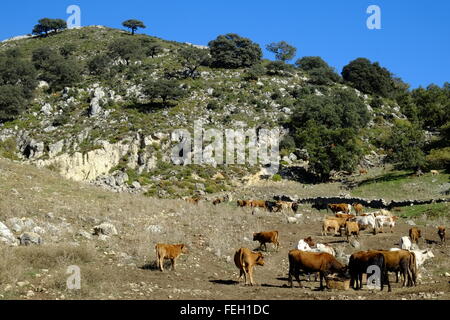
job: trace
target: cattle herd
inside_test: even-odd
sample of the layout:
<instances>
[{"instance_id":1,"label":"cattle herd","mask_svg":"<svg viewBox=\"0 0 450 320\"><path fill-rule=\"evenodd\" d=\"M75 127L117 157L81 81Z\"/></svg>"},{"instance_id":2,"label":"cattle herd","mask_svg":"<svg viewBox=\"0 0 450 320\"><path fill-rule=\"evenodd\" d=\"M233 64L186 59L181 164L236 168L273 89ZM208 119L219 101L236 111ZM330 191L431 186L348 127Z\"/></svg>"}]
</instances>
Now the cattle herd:
<instances>
[{"instance_id":1,"label":"cattle herd","mask_svg":"<svg viewBox=\"0 0 450 320\"><path fill-rule=\"evenodd\" d=\"M400 239L399 248L392 248L388 250L377 250L359 251L345 257L347 266L336 259L336 253L332 246L325 244L315 243L311 237L300 240L296 248L288 252L289 269L288 276L288 285L293 288L293 276L301 288L300 274L320 277L320 289L324 289L323 280L333 274L343 281L349 281L349 286L356 290L363 289L363 277L378 271L378 283L382 291L387 284L388 291L392 291L387 272L394 272L398 283L400 274L402 280L402 286L416 286L419 275L419 268L427 259L435 257L430 249L419 250L418 246L421 230L416 227L409 229L409 236L405 236ZM352 205L346 204L328 204L327 211L330 210L336 215L324 217L321 234L327 236L330 231L333 235L346 236L347 243L352 236L358 238L361 231L369 228L374 235L383 231L383 227L389 227L392 233L398 218L385 209L369 213L363 213L364 208L361 204L356 203ZM265 258L261 251L267 251L267 244L273 244L278 252L279 246L279 231L266 231L253 234L253 241L259 241L259 252L254 252L247 248L240 248L235 252L234 259L235 265L240 270L239 280L244 276L244 285L254 285L253 270L256 265L264 266ZM237 200L238 207L263 208L271 212L278 212L288 210L296 213L298 209L298 204L294 202L251 200ZM187 247L182 244L175 245L163 244L155 245L158 268L163 271L163 259L170 259L174 271L176 259L182 254L187 253ZM443 245L445 241L445 227L440 226L437 233ZM214 206L231 200L229 196L213 200ZM197 205L201 199L197 198L184 199L191 204ZM351 214L353 207L355 214Z\"/></svg>"}]
</instances>

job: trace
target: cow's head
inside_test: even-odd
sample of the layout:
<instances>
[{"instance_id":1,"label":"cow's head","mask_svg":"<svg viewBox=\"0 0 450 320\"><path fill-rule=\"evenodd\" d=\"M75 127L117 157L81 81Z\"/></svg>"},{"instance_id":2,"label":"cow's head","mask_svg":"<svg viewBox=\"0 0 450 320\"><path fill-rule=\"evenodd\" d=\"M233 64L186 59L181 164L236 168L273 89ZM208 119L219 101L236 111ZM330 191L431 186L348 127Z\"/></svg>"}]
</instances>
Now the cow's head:
<instances>
[{"instance_id":1,"label":"cow's head","mask_svg":"<svg viewBox=\"0 0 450 320\"><path fill-rule=\"evenodd\" d=\"M258 239L259 233L253 233L253 241L257 241Z\"/></svg>"},{"instance_id":2,"label":"cow's head","mask_svg":"<svg viewBox=\"0 0 450 320\"><path fill-rule=\"evenodd\" d=\"M257 255L257 257L255 262L257 265L264 266L265 262L264 257L262 254L262 253L259 252Z\"/></svg>"},{"instance_id":3,"label":"cow's head","mask_svg":"<svg viewBox=\"0 0 450 320\"><path fill-rule=\"evenodd\" d=\"M179 247L181 247L181 252L185 254L189 253L188 252L188 247L185 245L183 244Z\"/></svg>"}]
</instances>

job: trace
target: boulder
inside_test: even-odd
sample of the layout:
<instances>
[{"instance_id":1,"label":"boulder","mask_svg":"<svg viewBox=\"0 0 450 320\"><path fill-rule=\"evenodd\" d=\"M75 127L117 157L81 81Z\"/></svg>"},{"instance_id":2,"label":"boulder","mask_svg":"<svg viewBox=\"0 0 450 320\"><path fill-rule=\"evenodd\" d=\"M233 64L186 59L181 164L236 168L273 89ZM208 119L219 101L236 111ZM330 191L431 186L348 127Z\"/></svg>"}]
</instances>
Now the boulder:
<instances>
[{"instance_id":1,"label":"boulder","mask_svg":"<svg viewBox=\"0 0 450 320\"><path fill-rule=\"evenodd\" d=\"M1 222L0 223L0 243L4 243L8 245L11 245L16 246L18 241L17 240L14 236L14 235L9 229L6 225Z\"/></svg>"},{"instance_id":2,"label":"boulder","mask_svg":"<svg viewBox=\"0 0 450 320\"><path fill-rule=\"evenodd\" d=\"M26 232L19 236L20 245L23 246L36 245L40 245L44 242L43 241L40 235L36 233L32 232Z\"/></svg>"},{"instance_id":3,"label":"boulder","mask_svg":"<svg viewBox=\"0 0 450 320\"><path fill-rule=\"evenodd\" d=\"M94 235L100 236L101 235L108 235L106 236L116 235L118 234L117 230L113 224L106 222L94 227Z\"/></svg>"}]
</instances>

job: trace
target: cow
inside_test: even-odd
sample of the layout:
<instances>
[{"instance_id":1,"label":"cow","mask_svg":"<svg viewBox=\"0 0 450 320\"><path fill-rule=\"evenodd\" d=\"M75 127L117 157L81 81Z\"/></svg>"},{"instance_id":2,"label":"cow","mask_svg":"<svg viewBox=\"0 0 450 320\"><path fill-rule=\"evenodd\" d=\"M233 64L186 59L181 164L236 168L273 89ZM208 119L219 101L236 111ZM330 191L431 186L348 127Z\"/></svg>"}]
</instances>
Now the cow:
<instances>
[{"instance_id":1,"label":"cow","mask_svg":"<svg viewBox=\"0 0 450 320\"><path fill-rule=\"evenodd\" d=\"M237 203L238 207L246 207L250 206L249 204L249 200L237 200Z\"/></svg>"},{"instance_id":2,"label":"cow","mask_svg":"<svg viewBox=\"0 0 450 320\"><path fill-rule=\"evenodd\" d=\"M415 257L417 274L416 278L419 279L421 278L420 269L420 268L424 263L427 259L429 259L434 258L434 254L433 254L431 249L428 249L424 250L408 250L412 253L413 253ZM398 251L401 249L395 248L391 248L390 251Z\"/></svg>"},{"instance_id":3,"label":"cow","mask_svg":"<svg viewBox=\"0 0 450 320\"><path fill-rule=\"evenodd\" d=\"M438 235L441 241L441 243L442 245L445 241L446 235L446 231L445 227L441 226L439 226L438 229Z\"/></svg>"},{"instance_id":4,"label":"cow","mask_svg":"<svg viewBox=\"0 0 450 320\"><path fill-rule=\"evenodd\" d=\"M419 242L419 238L421 238L421 230L419 228L415 227L414 227L409 230L409 236L411 240L412 243L416 243L418 246Z\"/></svg>"},{"instance_id":5,"label":"cow","mask_svg":"<svg viewBox=\"0 0 450 320\"><path fill-rule=\"evenodd\" d=\"M267 243L272 243L276 246L276 250L278 251L279 245L278 238L279 236L278 231L271 231L267 232L263 232L255 233L253 235L253 241L257 241L261 243L259 249L262 250L262 246L264 245L265 250L263 251L267 251Z\"/></svg>"},{"instance_id":6,"label":"cow","mask_svg":"<svg viewBox=\"0 0 450 320\"><path fill-rule=\"evenodd\" d=\"M380 232L384 232L383 228L384 226L388 226L392 234L394 232L393 229L395 226L396 220L399 218L395 216L389 217L391 216L380 215L375 217L376 225L376 227L380 229Z\"/></svg>"},{"instance_id":7,"label":"cow","mask_svg":"<svg viewBox=\"0 0 450 320\"><path fill-rule=\"evenodd\" d=\"M333 229L334 231L334 235L336 235L340 229L340 226L337 220L331 219L326 219L323 221L322 236L328 236L328 233L329 229Z\"/></svg>"},{"instance_id":8,"label":"cow","mask_svg":"<svg viewBox=\"0 0 450 320\"><path fill-rule=\"evenodd\" d=\"M433 176L439 175L440 174L438 170L431 170L430 172L432 175Z\"/></svg>"},{"instance_id":9,"label":"cow","mask_svg":"<svg viewBox=\"0 0 450 320\"><path fill-rule=\"evenodd\" d=\"M342 275L346 272L346 267L338 261L331 255L327 253L323 253L307 252L295 249L290 251L288 255L289 263L289 267L288 282L291 288L293 287L293 281L292 277L294 276L298 282L300 287L302 286L299 276L301 271L308 273L314 273L318 272L320 276L320 289L324 290L323 280L329 273L338 273Z\"/></svg>"},{"instance_id":10,"label":"cow","mask_svg":"<svg viewBox=\"0 0 450 320\"><path fill-rule=\"evenodd\" d=\"M372 231L375 236L376 232L376 221L374 216L369 214L368 215L362 216L358 216L356 217L356 221L358 224L360 230L364 230L371 226L372 230Z\"/></svg>"},{"instance_id":11,"label":"cow","mask_svg":"<svg viewBox=\"0 0 450 320\"><path fill-rule=\"evenodd\" d=\"M265 205L266 209L270 212L281 212L282 210L282 206L276 202L274 201L266 201Z\"/></svg>"},{"instance_id":12,"label":"cow","mask_svg":"<svg viewBox=\"0 0 450 320\"><path fill-rule=\"evenodd\" d=\"M231 201L228 199L230 199L228 195L225 196L220 198L215 199L212 203L214 204L212 205L217 205L221 203Z\"/></svg>"},{"instance_id":13,"label":"cow","mask_svg":"<svg viewBox=\"0 0 450 320\"><path fill-rule=\"evenodd\" d=\"M412 246L412 244L410 238L407 236L405 236L400 239L400 248L403 250L411 250Z\"/></svg>"},{"instance_id":14,"label":"cow","mask_svg":"<svg viewBox=\"0 0 450 320\"><path fill-rule=\"evenodd\" d=\"M310 247L314 247L316 245L311 237L307 237L309 238L305 238L304 240Z\"/></svg>"},{"instance_id":15,"label":"cow","mask_svg":"<svg viewBox=\"0 0 450 320\"><path fill-rule=\"evenodd\" d=\"M249 203L248 207L249 206L253 208L266 208L266 201L262 200L250 200Z\"/></svg>"},{"instance_id":16,"label":"cow","mask_svg":"<svg viewBox=\"0 0 450 320\"><path fill-rule=\"evenodd\" d=\"M381 290L382 292L384 288L384 284L388 284L388 292L391 292L391 288L387 271L385 258L383 254L378 252L370 252L362 251L354 253L350 256L348 267L350 272L351 279L350 285L353 289L358 290L362 289L363 286L362 279L363 274L368 274L368 268L373 266L377 266L381 272L380 277Z\"/></svg>"},{"instance_id":17,"label":"cow","mask_svg":"<svg viewBox=\"0 0 450 320\"><path fill-rule=\"evenodd\" d=\"M286 210L290 211L291 209L295 214L298 210L298 203L294 202L278 201L276 203L278 207L281 207L281 210Z\"/></svg>"},{"instance_id":18,"label":"cow","mask_svg":"<svg viewBox=\"0 0 450 320\"><path fill-rule=\"evenodd\" d=\"M359 171L360 175L367 175L368 173L369 172L365 169L360 169Z\"/></svg>"},{"instance_id":19,"label":"cow","mask_svg":"<svg viewBox=\"0 0 450 320\"><path fill-rule=\"evenodd\" d=\"M347 220L345 221L349 221L352 220L356 218L356 216L351 214L337 213L336 213L335 217L339 218L343 218Z\"/></svg>"},{"instance_id":20,"label":"cow","mask_svg":"<svg viewBox=\"0 0 450 320\"><path fill-rule=\"evenodd\" d=\"M172 266L172 270L176 270L176 259L182 254L187 254L188 250L187 246L183 244L172 245L166 244L156 244L155 247L156 252L156 256L157 268L159 268L162 273L164 270L163 263L164 265L164 259L170 259Z\"/></svg>"},{"instance_id":21,"label":"cow","mask_svg":"<svg viewBox=\"0 0 450 320\"><path fill-rule=\"evenodd\" d=\"M264 257L260 251L259 253L253 252L247 248L239 248L235 253L234 258L235 264L240 271L239 282L244 274L245 285L247 285L249 279L252 287L255 283L253 279L253 268L257 265L264 266L265 262Z\"/></svg>"},{"instance_id":22,"label":"cow","mask_svg":"<svg viewBox=\"0 0 450 320\"><path fill-rule=\"evenodd\" d=\"M351 222L347 221L345 225L345 233L347 238L347 242L349 242L349 237L352 235L357 236L355 237L359 238L359 227L357 222Z\"/></svg>"},{"instance_id":23,"label":"cow","mask_svg":"<svg viewBox=\"0 0 450 320\"><path fill-rule=\"evenodd\" d=\"M402 286L403 288L406 284L406 281L408 281L408 286L416 286L417 271L417 267L415 254L412 253L406 250L391 251L381 250L373 250L374 252L378 252L382 253L385 257L387 271L396 273L396 281L398 284L399 278L398 274L400 273L403 279Z\"/></svg>"},{"instance_id":24,"label":"cow","mask_svg":"<svg viewBox=\"0 0 450 320\"><path fill-rule=\"evenodd\" d=\"M340 204L328 204L327 208L328 208L334 213L342 212L347 214L350 213L351 208L352 207L347 204L342 203Z\"/></svg>"},{"instance_id":25,"label":"cow","mask_svg":"<svg viewBox=\"0 0 450 320\"><path fill-rule=\"evenodd\" d=\"M198 205L198 204L200 200L200 198L198 197L191 197L193 198L189 198L183 199L187 202L194 205Z\"/></svg>"},{"instance_id":26,"label":"cow","mask_svg":"<svg viewBox=\"0 0 450 320\"><path fill-rule=\"evenodd\" d=\"M352 205L356 213L356 215L360 215L363 214L363 210L364 208L362 204L357 203L353 203Z\"/></svg>"}]
</instances>

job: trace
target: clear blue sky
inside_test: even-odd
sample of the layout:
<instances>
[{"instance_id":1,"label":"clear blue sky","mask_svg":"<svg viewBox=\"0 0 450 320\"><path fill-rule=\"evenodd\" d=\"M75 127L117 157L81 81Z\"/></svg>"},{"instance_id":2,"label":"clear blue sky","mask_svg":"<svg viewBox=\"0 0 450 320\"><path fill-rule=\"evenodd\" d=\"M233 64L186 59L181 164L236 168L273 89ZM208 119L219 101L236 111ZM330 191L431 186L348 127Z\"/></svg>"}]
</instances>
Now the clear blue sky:
<instances>
[{"instance_id":1,"label":"clear blue sky","mask_svg":"<svg viewBox=\"0 0 450 320\"><path fill-rule=\"evenodd\" d=\"M43 17L67 19L66 9L70 4L80 5L82 14L82 26L99 25L121 28L121 22L130 18L143 20L148 28L141 32L171 40L205 45L220 34L233 32L250 38L264 47L267 43L284 40L298 47L298 57L314 55L320 56L339 71L350 61L359 57L366 57L386 67L413 87L426 86L431 83L441 85L450 79L450 1L446 0L306 0L280 0L276 1L256 0L228 0L224 1L208 0L140 0L118 1L89 0L50 0L40 1L16 0L10 2L2 1L0 15L0 40L19 35L30 33L37 20ZM369 5L377 5L381 8L382 30L369 30L366 26L366 21L369 16L366 11ZM266 57L273 58L270 53L265 52Z\"/></svg>"}]
</instances>

